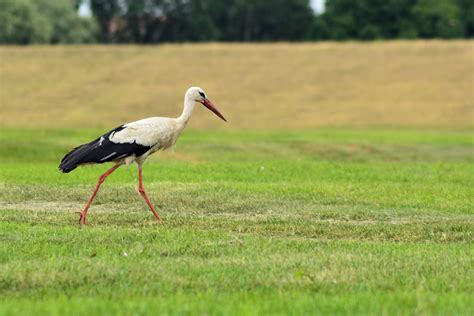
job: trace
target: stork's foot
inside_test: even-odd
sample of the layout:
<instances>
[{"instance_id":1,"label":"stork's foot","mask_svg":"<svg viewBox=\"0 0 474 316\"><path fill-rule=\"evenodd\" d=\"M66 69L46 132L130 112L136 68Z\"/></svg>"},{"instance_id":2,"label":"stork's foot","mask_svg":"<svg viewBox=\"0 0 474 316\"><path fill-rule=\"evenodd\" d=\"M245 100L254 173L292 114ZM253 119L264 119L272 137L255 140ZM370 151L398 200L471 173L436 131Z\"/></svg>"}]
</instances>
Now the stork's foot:
<instances>
[{"instance_id":1,"label":"stork's foot","mask_svg":"<svg viewBox=\"0 0 474 316\"><path fill-rule=\"evenodd\" d=\"M82 212L78 212L79 214L79 223L81 226L86 224L86 220L85 222L86 217L86 213Z\"/></svg>"}]
</instances>

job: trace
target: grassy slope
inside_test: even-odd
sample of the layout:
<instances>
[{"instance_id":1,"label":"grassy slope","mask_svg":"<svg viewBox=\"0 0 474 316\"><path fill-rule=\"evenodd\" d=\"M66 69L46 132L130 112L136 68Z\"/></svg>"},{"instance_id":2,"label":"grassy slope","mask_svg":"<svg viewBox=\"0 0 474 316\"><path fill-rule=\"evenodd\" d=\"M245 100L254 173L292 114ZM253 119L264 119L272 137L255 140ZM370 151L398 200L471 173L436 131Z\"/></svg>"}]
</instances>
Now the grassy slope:
<instances>
[{"instance_id":1,"label":"grassy slope","mask_svg":"<svg viewBox=\"0 0 474 316\"><path fill-rule=\"evenodd\" d=\"M190 85L201 85L222 110L233 128L311 128L325 126L441 126L472 127L474 114L473 41L397 41L369 43L345 43L236 45L222 44L143 46L0 47L0 71L1 89L0 126L41 126L80 127L114 126L123 122L154 115L173 116L180 112L183 93ZM192 125L196 128L222 128L220 122L209 116L207 112L200 110L195 113Z\"/></svg>"},{"instance_id":2,"label":"grassy slope","mask_svg":"<svg viewBox=\"0 0 474 316\"><path fill-rule=\"evenodd\" d=\"M163 153L148 162L145 169L146 187L153 201L160 206L165 223L157 226L135 190L136 167L122 168L107 181L90 213L88 226L82 230L77 227L77 212L83 206L99 174L106 166L84 167L66 176L56 172L57 160L69 148L98 134L100 130L36 130L2 129L1 133L0 174L2 181L0 195L0 237L2 241L0 257L0 313L31 311L58 314L74 312L78 314L103 313L146 314L153 310L170 313L225 313L234 314L268 312L301 314L318 312L375 314L436 313L470 314L473 310L472 242L474 231L472 202L474 180L472 138L471 132L382 129L336 129L284 132L227 131L223 132L187 131L180 140L176 153Z\"/></svg>"}]
</instances>

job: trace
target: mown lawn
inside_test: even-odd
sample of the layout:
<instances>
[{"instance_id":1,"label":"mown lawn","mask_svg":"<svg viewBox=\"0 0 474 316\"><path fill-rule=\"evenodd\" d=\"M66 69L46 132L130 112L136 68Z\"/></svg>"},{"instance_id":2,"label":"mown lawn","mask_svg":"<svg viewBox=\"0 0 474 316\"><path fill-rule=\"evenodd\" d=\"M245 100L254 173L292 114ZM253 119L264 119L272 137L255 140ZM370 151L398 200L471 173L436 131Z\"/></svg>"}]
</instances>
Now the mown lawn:
<instances>
[{"instance_id":1,"label":"mown lawn","mask_svg":"<svg viewBox=\"0 0 474 316\"><path fill-rule=\"evenodd\" d=\"M232 128L261 129L301 129L339 126L450 127L474 127L474 65L473 60L474 40L415 41L390 41L334 43L198 44L140 46L133 45L65 46L0 46L0 126L17 127L102 127L155 115L177 117L181 111L184 92L191 86L200 85L224 114ZM222 128L222 122L201 109L194 112L192 126L201 129Z\"/></svg>"},{"instance_id":2,"label":"mown lawn","mask_svg":"<svg viewBox=\"0 0 474 316\"><path fill-rule=\"evenodd\" d=\"M0 129L0 314L90 315L97 314L295 314L444 314L468 315L474 312L473 294L474 180L473 134L471 130L369 129L323 129L283 131L185 131L174 153L160 153L148 161L144 169L145 188L159 209L165 223L157 224L136 191L136 166L122 167L106 181L91 209L86 228L79 228L77 212L84 206L98 177L108 166L87 166L65 175L56 170L60 158L73 146L89 140L105 130L55 129L4 129Z\"/></svg>"}]
</instances>

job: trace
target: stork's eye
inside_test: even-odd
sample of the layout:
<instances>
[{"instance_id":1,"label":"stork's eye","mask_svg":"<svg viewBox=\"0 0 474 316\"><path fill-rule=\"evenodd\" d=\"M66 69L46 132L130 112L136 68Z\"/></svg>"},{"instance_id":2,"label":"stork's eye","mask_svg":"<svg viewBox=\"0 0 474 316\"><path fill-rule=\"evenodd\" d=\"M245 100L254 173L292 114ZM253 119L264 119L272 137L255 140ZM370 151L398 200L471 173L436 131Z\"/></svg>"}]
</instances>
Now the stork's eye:
<instances>
[{"instance_id":1,"label":"stork's eye","mask_svg":"<svg viewBox=\"0 0 474 316\"><path fill-rule=\"evenodd\" d=\"M205 94L203 92L199 92L200 96L204 98L205 98Z\"/></svg>"}]
</instances>

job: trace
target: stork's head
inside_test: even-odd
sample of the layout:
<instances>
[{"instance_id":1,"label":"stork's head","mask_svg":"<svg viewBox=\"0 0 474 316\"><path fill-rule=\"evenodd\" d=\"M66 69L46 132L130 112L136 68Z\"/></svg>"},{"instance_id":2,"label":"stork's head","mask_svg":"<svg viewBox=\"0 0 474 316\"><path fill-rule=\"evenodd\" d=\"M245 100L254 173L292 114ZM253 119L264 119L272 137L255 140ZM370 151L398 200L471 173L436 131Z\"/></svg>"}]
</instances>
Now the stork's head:
<instances>
[{"instance_id":1,"label":"stork's head","mask_svg":"<svg viewBox=\"0 0 474 316\"><path fill-rule=\"evenodd\" d=\"M227 121L224 117L209 99L208 99L206 94L202 88L198 87L190 87L186 93L185 98L193 99L195 102L199 102L200 103L210 110L220 118L225 121L227 122Z\"/></svg>"}]
</instances>

